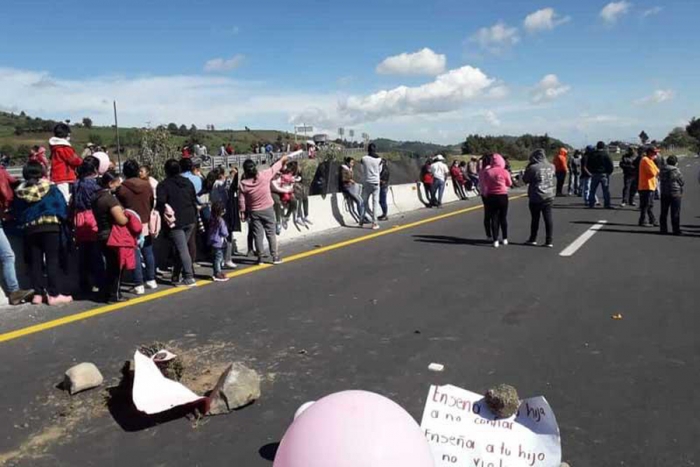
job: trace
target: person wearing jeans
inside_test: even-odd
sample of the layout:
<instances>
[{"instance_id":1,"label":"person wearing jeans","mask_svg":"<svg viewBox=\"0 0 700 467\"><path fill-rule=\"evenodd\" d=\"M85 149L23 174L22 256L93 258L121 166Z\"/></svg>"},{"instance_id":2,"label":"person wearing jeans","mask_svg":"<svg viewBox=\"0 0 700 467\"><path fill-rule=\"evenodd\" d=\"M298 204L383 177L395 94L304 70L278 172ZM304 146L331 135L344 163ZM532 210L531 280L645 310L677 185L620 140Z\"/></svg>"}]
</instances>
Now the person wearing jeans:
<instances>
[{"instance_id":1,"label":"person wearing jeans","mask_svg":"<svg viewBox=\"0 0 700 467\"><path fill-rule=\"evenodd\" d=\"M33 295L33 290L21 290L17 280L15 266L15 254L7 237L2 226L2 218L12 203L14 196L13 187L18 181L9 174L3 166L0 166L0 260L2 272L2 278L10 305L18 305Z\"/></svg>"},{"instance_id":2,"label":"person wearing jeans","mask_svg":"<svg viewBox=\"0 0 700 467\"><path fill-rule=\"evenodd\" d=\"M441 155L437 155L431 167L431 173L433 177L433 186L432 184L433 199L437 207L441 207L442 205L443 198L447 176L451 172L445 162L445 158Z\"/></svg>"},{"instance_id":3,"label":"person wearing jeans","mask_svg":"<svg viewBox=\"0 0 700 467\"><path fill-rule=\"evenodd\" d=\"M380 175L380 188L379 203L382 211L382 215L377 220L384 221L388 220L388 209L387 198L389 189L390 181L390 170L388 165L388 161L383 160Z\"/></svg>"},{"instance_id":4,"label":"person wearing jeans","mask_svg":"<svg viewBox=\"0 0 700 467\"><path fill-rule=\"evenodd\" d=\"M1 224L0 225L0 261L2 264L2 277L6 292L8 296L9 303L12 305L19 305L33 295L34 290L21 290L16 276L15 261L15 256L14 252Z\"/></svg>"},{"instance_id":5,"label":"person wearing jeans","mask_svg":"<svg viewBox=\"0 0 700 467\"><path fill-rule=\"evenodd\" d=\"M149 227L151 215L154 205L154 196L152 187L148 180L141 179L139 175L141 165L133 159L125 161L122 171L126 179L117 190L116 195L123 208L134 211L140 218L143 226L142 235L144 239L141 245L135 248L136 260L136 266L134 272L135 287L132 291L139 296L145 293L145 287L152 289L157 288L155 272L155 261ZM143 261L146 265L145 278L144 276Z\"/></svg>"},{"instance_id":6,"label":"person wearing jeans","mask_svg":"<svg viewBox=\"0 0 700 467\"><path fill-rule=\"evenodd\" d=\"M530 237L526 244L536 246L540 221L540 217L544 218L546 237L545 246L552 248L553 244L553 233L552 210L553 202L555 195L555 167L547 161L546 155L544 149L537 149L530 157L530 161L523 175L523 180L528 186L529 207L531 214L531 226Z\"/></svg>"},{"instance_id":7,"label":"person wearing jeans","mask_svg":"<svg viewBox=\"0 0 700 467\"><path fill-rule=\"evenodd\" d=\"M353 216L358 215L358 223L362 223L362 218L359 217L363 209L363 204L360 192L360 186L354 181L354 169L355 161L351 157L347 157L340 169L340 185L342 191L349 203L349 207L350 211ZM350 203L354 203L356 211L352 212L353 207Z\"/></svg>"},{"instance_id":8,"label":"person wearing jeans","mask_svg":"<svg viewBox=\"0 0 700 467\"><path fill-rule=\"evenodd\" d=\"M362 197L363 205L360 214L360 225L364 224L368 203L371 195L373 202L372 213L372 228L376 230L380 228L377 222L379 207L379 201L381 177L382 160L376 152L376 146L372 142L368 147L368 154L362 158L362 164L364 172L364 176L362 192Z\"/></svg>"},{"instance_id":9,"label":"person wearing jeans","mask_svg":"<svg viewBox=\"0 0 700 467\"><path fill-rule=\"evenodd\" d=\"M179 283L181 275L184 284L189 286L194 279L194 268L189 246L190 240L194 234L195 230L196 224L188 224L177 228L169 229L167 236L171 243L175 251L175 263L173 268L172 279L173 283Z\"/></svg>"},{"instance_id":10,"label":"person wearing jeans","mask_svg":"<svg viewBox=\"0 0 700 467\"><path fill-rule=\"evenodd\" d=\"M634 160L635 158L634 149L630 148L622 158L619 164L620 169L623 171L623 189L621 206L625 206L628 204L632 205L633 203L636 192L636 184L638 175Z\"/></svg>"},{"instance_id":11,"label":"person wearing jeans","mask_svg":"<svg viewBox=\"0 0 700 467\"><path fill-rule=\"evenodd\" d=\"M586 163L586 168L591 175L591 187L588 195L587 204L589 208L595 208L596 202L597 190L599 186L602 187L604 199L604 207L607 209L612 209L609 186L610 180L610 176L614 170L614 165L612 159L606 149L605 143L601 141L597 143L597 149L589 153Z\"/></svg>"}]
</instances>

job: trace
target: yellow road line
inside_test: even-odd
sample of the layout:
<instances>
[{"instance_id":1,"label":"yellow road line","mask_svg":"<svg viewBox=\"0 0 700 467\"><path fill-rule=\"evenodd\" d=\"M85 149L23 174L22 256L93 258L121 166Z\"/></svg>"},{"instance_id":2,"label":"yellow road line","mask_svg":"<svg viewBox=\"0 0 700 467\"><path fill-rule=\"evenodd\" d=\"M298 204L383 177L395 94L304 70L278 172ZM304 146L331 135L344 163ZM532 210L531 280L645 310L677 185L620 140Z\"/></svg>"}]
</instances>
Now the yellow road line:
<instances>
[{"instance_id":1,"label":"yellow road line","mask_svg":"<svg viewBox=\"0 0 700 467\"><path fill-rule=\"evenodd\" d=\"M126 302L104 306L12 331L0 335L0 343L5 342L91 318L162 298L174 295L187 291L187 287L179 287L156 292L148 295L131 299ZM484 206L478 205L403 225L398 225L383 231L377 232L345 241L290 256L284 259L285 263L297 261L356 244L417 227L482 209ZM226 277L233 278L240 277L274 267L268 264L264 264L229 273ZM211 284L211 281L197 281L197 287ZM509 198L513 200L522 198L527 195L520 195Z\"/></svg>"}]
</instances>

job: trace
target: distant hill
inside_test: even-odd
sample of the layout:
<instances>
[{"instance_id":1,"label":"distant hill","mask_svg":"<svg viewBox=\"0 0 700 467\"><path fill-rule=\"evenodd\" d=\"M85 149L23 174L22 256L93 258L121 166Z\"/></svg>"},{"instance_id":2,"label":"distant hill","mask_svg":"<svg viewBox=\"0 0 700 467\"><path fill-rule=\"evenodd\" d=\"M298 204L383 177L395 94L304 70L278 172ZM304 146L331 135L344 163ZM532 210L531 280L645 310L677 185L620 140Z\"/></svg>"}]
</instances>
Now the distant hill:
<instances>
[{"instance_id":1,"label":"distant hill","mask_svg":"<svg viewBox=\"0 0 700 467\"><path fill-rule=\"evenodd\" d=\"M459 146L451 146L441 145L416 141L398 141L382 138L380 138L372 141L376 144L378 152L382 153L389 152L398 153L415 157L423 157L438 154L448 155L459 154Z\"/></svg>"},{"instance_id":2,"label":"distant hill","mask_svg":"<svg viewBox=\"0 0 700 467\"><path fill-rule=\"evenodd\" d=\"M195 141L208 147L210 154L216 154L221 144L232 143L237 153L249 153L253 144L262 142L267 143L281 142L285 144L294 142L294 134L272 130L203 130L192 126L186 127L175 125L175 131L171 132L173 139L178 146ZM47 145L56 121L27 116L23 112L19 114L0 112L0 152L19 158L26 156L33 145ZM86 126L81 122L71 122L71 140L74 147L80 151L90 142L107 147L114 151L116 147L116 135L114 127ZM138 152L140 141L140 128L120 128L119 133L121 146L127 155Z\"/></svg>"}]
</instances>

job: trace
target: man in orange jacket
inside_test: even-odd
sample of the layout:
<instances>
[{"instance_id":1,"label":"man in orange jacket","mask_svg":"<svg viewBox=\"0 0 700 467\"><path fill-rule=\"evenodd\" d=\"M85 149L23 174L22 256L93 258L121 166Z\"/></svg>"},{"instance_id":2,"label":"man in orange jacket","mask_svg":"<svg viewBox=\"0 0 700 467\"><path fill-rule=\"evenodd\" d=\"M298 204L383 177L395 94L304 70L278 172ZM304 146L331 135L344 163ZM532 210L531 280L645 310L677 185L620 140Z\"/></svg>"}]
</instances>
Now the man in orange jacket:
<instances>
[{"instance_id":1,"label":"man in orange jacket","mask_svg":"<svg viewBox=\"0 0 700 467\"><path fill-rule=\"evenodd\" d=\"M654 204L654 197L658 184L657 177L659 173L659 169L654 160L658 157L658 150L655 148L649 148L640 162L638 188L640 199L640 213L639 226L646 227L657 226L659 225L653 212ZM649 221L647 224L647 216Z\"/></svg>"},{"instance_id":2,"label":"man in orange jacket","mask_svg":"<svg viewBox=\"0 0 700 467\"><path fill-rule=\"evenodd\" d=\"M564 185L568 171L568 152L565 148L561 148L558 155L554 158L554 162L556 179L556 196L559 197L565 196L563 190Z\"/></svg>"}]
</instances>

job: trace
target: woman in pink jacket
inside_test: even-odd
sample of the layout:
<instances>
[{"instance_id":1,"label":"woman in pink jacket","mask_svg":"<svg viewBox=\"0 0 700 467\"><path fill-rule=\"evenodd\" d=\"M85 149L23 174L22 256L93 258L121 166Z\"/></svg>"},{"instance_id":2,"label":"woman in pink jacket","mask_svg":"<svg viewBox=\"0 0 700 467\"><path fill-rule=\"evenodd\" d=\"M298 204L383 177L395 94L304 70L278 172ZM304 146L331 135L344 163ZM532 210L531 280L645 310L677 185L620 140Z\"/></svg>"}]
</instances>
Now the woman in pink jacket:
<instances>
[{"instance_id":1,"label":"woman in pink jacket","mask_svg":"<svg viewBox=\"0 0 700 467\"><path fill-rule=\"evenodd\" d=\"M512 184L510 172L506 170L506 164L504 158L499 154L494 154L491 161L491 165L483 171L480 177L480 182L483 188L482 194L485 194L485 202L487 214L491 221L491 233L495 248L500 247L499 238L499 230L502 231L502 245L508 245L508 225L507 221L508 207L509 202L508 197L508 191Z\"/></svg>"}]
</instances>

